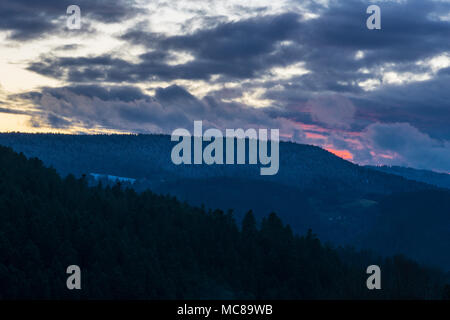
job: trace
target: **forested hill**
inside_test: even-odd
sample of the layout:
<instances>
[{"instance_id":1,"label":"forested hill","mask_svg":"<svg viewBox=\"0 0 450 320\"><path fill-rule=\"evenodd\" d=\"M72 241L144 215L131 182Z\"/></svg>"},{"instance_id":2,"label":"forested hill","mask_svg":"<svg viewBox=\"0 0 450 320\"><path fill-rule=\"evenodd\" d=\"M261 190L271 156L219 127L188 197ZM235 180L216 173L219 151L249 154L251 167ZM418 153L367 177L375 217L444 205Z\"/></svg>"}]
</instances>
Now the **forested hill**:
<instances>
[{"instance_id":1,"label":"forested hill","mask_svg":"<svg viewBox=\"0 0 450 320\"><path fill-rule=\"evenodd\" d=\"M350 163L318 147L284 142L280 143L280 170L276 176L260 176L260 165L216 165L210 166L174 165L171 160L171 150L176 143L170 141L170 136L158 135L71 135L4 133L0 135L0 144L11 147L18 152L22 152L29 157L38 157L48 166L52 166L63 176L71 173L77 176L91 173L106 174L137 179L143 179L156 190L167 182L182 179L202 179L220 177L265 180L305 190L326 191L331 188L334 193L346 193L361 194L376 193L389 194L393 192L410 191L426 188L423 184L409 181L401 177L383 173Z\"/></svg>"},{"instance_id":2,"label":"forested hill","mask_svg":"<svg viewBox=\"0 0 450 320\"><path fill-rule=\"evenodd\" d=\"M432 185L438 186L438 187L450 189L450 174L443 173L439 173L427 170L420 170L411 168L407 168L396 166L368 166L368 168L391 174L398 175L410 180L423 182Z\"/></svg>"},{"instance_id":3,"label":"forested hill","mask_svg":"<svg viewBox=\"0 0 450 320\"><path fill-rule=\"evenodd\" d=\"M260 176L260 165L174 165L171 160L171 151L176 142L170 142L170 136L158 135L69 135L47 134L6 134L0 134L0 145L11 146L16 152L22 152L28 157L38 157L47 166L53 167L60 175L65 176L72 173L77 177L105 174L135 181L133 188L139 192L149 190L158 194L168 194L195 206L224 210L233 209L236 219L241 222L246 212L252 209L258 223L270 212L277 212L283 221L291 226L294 232L302 234L311 228L325 241L330 241L335 244L374 248L381 254L391 253L392 246L382 247L377 242L369 241L368 236L382 231L378 229L380 217L395 216L395 212L380 211L383 197L400 192L420 192L435 187L353 164L317 147L284 142L280 144L280 166L277 176ZM414 230L416 238L425 239L412 248L408 236L398 237L397 253L412 255L415 259L450 270L450 256L440 257L435 246L426 233L431 233L441 246L450 250L450 234L440 227L446 224L445 207L437 207L432 215L431 228L427 230L420 229L413 219L406 219L401 227L382 230L387 238L394 239L407 230ZM413 196L401 205L406 208L414 201L427 201L432 198ZM425 210L416 214L427 218L429 212Z\"/></svg>"},{"instance_id":4,"label":"forested hill","mask_svg":"<svg viewBox=\"0 0 450 320\"><path fill-rule=\"evenodd\" d=\"M140 194L117 186L112 188L88 187L85 180L68 176L62 180L55 170L45 168L40 160L27 158L4 147L0 147L0 299L80 299L144 299L203 298L290 299L349 298L412 299L441 298L449 295L445 277L441 272L423 267L401 256L383 259L350 250L338 250L325 246L311 233L301 237L297 236L274 214L268 215L260 225L256 223L251 213L247 214L241 226L236 225L231 213L219 211L205 211L179 202L173 198L158 196L148 191ZM366 267L372 264L380 264L382 271L383 290L374 292L366 289ZM66 268L70 265L79 265L82 271L82 291L69 291L66 287Z\"/></svg>"}]
</instances>

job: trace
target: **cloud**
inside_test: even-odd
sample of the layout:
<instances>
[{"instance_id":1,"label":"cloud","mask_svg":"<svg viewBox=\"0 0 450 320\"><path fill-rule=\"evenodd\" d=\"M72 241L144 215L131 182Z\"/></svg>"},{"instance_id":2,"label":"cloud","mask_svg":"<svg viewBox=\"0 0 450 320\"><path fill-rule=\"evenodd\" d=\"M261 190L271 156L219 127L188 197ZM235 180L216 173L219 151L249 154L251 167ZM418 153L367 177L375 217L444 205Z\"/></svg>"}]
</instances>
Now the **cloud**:
<instances>
[{"instance_id":1,"label":"cloud","mask_svg":"<svg viewBox=\"0 0 450 320\"><path fill-rule=\"evenodd\" d=\"M67 23L65 19L67 7L75 3L69 0L41 0L37 1L21 0L2 0L0 3L0 30L9 31L10 33L9 38L15 40L27 40L40 38L49 34L61 33ZM131 0L120 0L116 1L98 0L77 0L76 3L81 9L82 17L88 20L99 21L107 23L118 22L136 15L143 10L137 7L135 1Z\"/></svg>"},{"instance_id":2,"label":"cloud","mask_svg":"<svg viewBox=\"0 0 450 320\"><path fill-rule=\"evenodd\" d=\"M32 113L32 123L36 126L59 128L74 128L97 129L101 128L128 132L143 133L170 133L177 128L190 128L195 120L204 120L204 127L216 127L221 129L232 128L280 128L282 124L281 120L273 118L263 110L246 106L236 103L224 103L208 95L200 100L181 87L175 85L164 88L158 88L153 96L144 94L141 90L135 87L123 86L102 87L94 85L54 88L44 88L39 92L22 93L21 98L32 102L37 111ZM295 134L299 135L299 129L292 126L286 126L287 121L283 126L288 135Z\"/></svg>"},{"instance_id":3,"label":"cloud","mask_svg":"<svg viewBox=\"0 0 450 320\"><path fill-rule=\"evenodd\" d=\"M313 119L332 127L343 128L349 128L353 122L356 109L352 102L344 96L336 95L332 95L330 96L321 96L308 101L306 105Z\"/></svg>"},{"instance_id":4,"label":"cloud","mask_svg":"<svg viewBox=\"0 0 450 320\"><path fill-rule=\"evenodd\" d=\"M265 70L273 66L281 66L289 63L294 57L283 57L287 54L276 45L282 41L295 38L300 28L299 15L287 13L276 16L265 16L237 22L223 23L212 29L201 30L191 35L174 36L168 37L161 34L150 33L141 31L141 25L136 29L130 30L121 37L136 45L146 45L150 51L140 55L138 63L131 63L124 59L113 58L109 55L81 58L46 56L40 60L30 64L29 69L38 73L73 82L96 81L121 82L125 80L129 82L138 82L154 80L195 79L209 80L212 75L219 75L232 78L245 79L254 77L258 71ZM174 56L171 52L187 52L194 58L186 63L173 64Z\"/></svg>"},{"instance_id":5,"label":"cloud","mask_svg":"<svg viewBox=\"0 0 450 320\"><path fill-rule=\"evenodd\" d=\"M365 126L372 122L407 122L422 131L437 139L449 139L450 135L450 115L448 107L450 99L450 75L441 74L430 80L418 83L412 83L401 86L390 86L353 99L354 102L357 106L357 117Z\"/></svg>"},{"instance_id":6,"label":"cloud","mask_svg":"<svg viewBox=\"0 0 450 320\"><path fill-rule=\"evenodd\" d=\"M364 136L375 157L378 155L387 155L392 157L389 162L394 165L408 166L418 168L431 168L439 171L450 172L450 141L446 140L442 141L433 139L428 135L421 132L416 128L407 123L396 123L388 124L377 123L369 125L364 132ZM387 161L385 156L383 162Z\"/></svg>"},{"instance_id":7,"label":"cloud","mask_svg":"<svg viewBox=\"0 0 450 320\"><path fill-rule=\"evenodd\" d=\"M30 64L29 70L72 82L106 81L135 83L148 81L197 80L210 80L214 76L219 76L218 81L257 79L277 68L285 68L299 63L308 73L286 79L271 77L281 85L298 79L305 90L316 92L328 91L346 93L362 93L368 80L381 85L384 73L394 74L404 70L412 71L419 68L417 62L450 50L448 38L450 27L448 22L431 18L433 13L450 10L450 4L433 1L412 0L405 2L382 2L383 26L381 32L372 32L365 27L367 2L358 0L331 1L327 9L322 9L320 17L305 21L300 14L292 12L260 16L228 22L221 17L208 17L217 21L207 27L184 34L171 36L151 31L142 22L123 33L119 38L133 45L146 48L147 52L139 55L137 61L128 61L119 54L94 56L81 58L46 56ZM173 63L181 53L190 57L185 63Z\"/></svg>"},{"instance_id":8,"label":"cloud","mask_svg":"<svg viewBox=\"0 0 450 320\"><path fill-rule=\"evenodd\" d=\"M138 61L130 62L117 54L78 58L46 56L30 65L29 70L73 82L101 81L116 82L168 81L180 79L195 80L209 80L217 74L221 82L233 79L253 79L269 73L275 68L281 68L300 63L309 73L298 77L307 90L318 92L327 91L354 93L362 92L366 81L377 79L383 80L381 73L417 68L417 62L450 50L448 38L450 27L448 22L430 18L432 14L441 11L450 11L450 4L433 1L412 0L405 2L382 2L383 27L380 32L369 31L365 26L367 2L358 0L332 1L317 19L304 20L300 14L292 12L258 16L224 23L222 16L216 17L216 23L209 23L210 27L179 35L168 35L151 31L142 22L123 33L119 38L133 45L146 48L147 52L138 56ZM179 54L186 54L191 58L185 63L173 64ZM368 73L359 72L364 67Z\"/></svg>"},{"instance_id":9,"label":"cloud","mask_svg":"<svg viewBox=\"0 0 450 320\"><path fill-rule=\"evenodd\" d=\"M21 115L28 114L28 112L21 110L14 109L10 108L7 107L7 108L0 107L0 113L14 114ZM1 100L0 103L0 104L4 104Z\"/></svg>"}]
</instances>

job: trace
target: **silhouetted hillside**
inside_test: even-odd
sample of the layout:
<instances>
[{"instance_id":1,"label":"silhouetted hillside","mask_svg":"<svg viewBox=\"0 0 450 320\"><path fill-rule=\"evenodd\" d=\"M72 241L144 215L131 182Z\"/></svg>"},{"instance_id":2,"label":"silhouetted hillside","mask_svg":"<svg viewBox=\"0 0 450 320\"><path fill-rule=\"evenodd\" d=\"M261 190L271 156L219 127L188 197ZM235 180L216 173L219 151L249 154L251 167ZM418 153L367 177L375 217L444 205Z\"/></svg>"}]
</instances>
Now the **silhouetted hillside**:
<instances>
[{"instance_id":1,"label":"silhouetted hillside","mask_svg":"<svg viewBox=\"0 0 450 320\"><path fill-rule=\"evenodd\" d=\"M258 225L250 211L243 220L242 227L238 228L231 213L219 211L206 211L183 204L171 197L162 197L148 191L139 194L132 190L119 187L88 187L85 179L75 179L71 174L62 180L54 169L45 169L39 159L27 159L7 148L0 147L0 298L5 299L185 299L199 298L216 299L224 298L265 299L365 299L437 299L445 296L445 277L441 272L421 266L401 256L385 259L347 249L336 250L322 244L311 232L301 237L294 235L289 227L284 225L276 214L271 214ZM372 263L382 267L383 290L374 292L367 290L365 269ZM80 265L82 272L82 291L70 291L66 289L66 267L73 264Z\"/></svg>"},{"instance_id":2,"label":"silhouetted hillside","mask_svg":"<svg viewBox=\"0 0 450 320\"><path fill-rule=\"evenodd\" d=\"M362 243L364 247L369 247L387 255L401 253L418 260L450 270L450 190L426 190L410 193L394 194L383 198L378 205L378 216L372 227L367 234L367 242Z\"/></svg>"},{"instance_id":3,"label":"silhouetted hillside","mask_svg":"<svg viewBox=\"0 0 450 320\"><path fill-rule=\"evenodd\" d=\"M54 167L63 176L71 173L77 176L91 173L106 174L137 179L146 179L148 184L157 188L160 184L181 179L201 179L215 177L241 178L272 181L304 190L312 190L323 192L363 194L377 193L388 194L394 192L412 191L427 188L423 184L410 182L398 176L386 174L350 163L318 147L284 142L280 143L280 170L276 176L260 176L259 165L212 165L174 165L171 160L171 150L176 143L170 141L170 136L158 135L63 135L41 134L0 134L0 144L11 147L18 152L22 152L27 156L40 158L46 165Z\"/></svg>"},{"instance_id":4,"label":"silhouetted hillside","mask_svg":"<svg viewBox=\"0 0 450 320\"><path fill-rule=\"evenodd\" d=\"M170 156L173 145L169 136L155 135L109 135L87 136L28 134L0 134L0 144L12 146L16 151L24 152L27 156L38 157L44 161L45 165L54 167L63 176L73 172L78 178L85 174L92 185L91 173L136 179L134 184L122 183L142 192L149 189L158 194L168 194L197 207L204 205L206 209L233 210L235 218L240 222L248 210L252 210L258 223L273 210L296 232L302 234L311 228L324 240L334 244L373 248L381 254L409 254L423 263L429 263L450 270L449 260L438 257L444 249L450 252L450 232L442 232L441 225L447 225L444 207L434 206L430 197L418 197L412 193L410 201L406 196L404 208L415 201L424 201L423 209L415 215L433 219L430 229L422 229L419 220L407 219L386 229L380 219L398 214L395 210L387 210L383 204L387 196L397 193L408 193L439 189L429 185L353 164L317 147L288 143L280 143L280 169L278 175L270 177L260 175L259 166L241 165L214 165L176 166L171 161ZM398 238L398 245L392 246L385 242L378 244L368 240L368 235L376 235L378 231L385 233L387 238ZM430 241L421 241L412 246L413 237L424 239L427 233L433 233L441 245L440 250ZM405 228L419 233L400 236ZM102 179L103 184L115 185L107 179ZM427 205L435 211L431 214L425 209Z\"/></svg>"},{"instance_id":5,"label":"silhouetted hillside","mask_svg":"<svg viewBox=\"0 0 450 320\"><path fill-rule=\"evenodd\" d=\"M368 168L391 174L398 175L410 180L422 182L444 188L450 189L450 174L440 173L435 172L427 170L419 170L411 168L407 168L395 166L368 166Z\"/></svg>"},{"instance_id":6,"label":"silhouetted hillside","mask_svg":"<svg viewBox=\"0 0 450 320\"><path fill-rule=\"evenodd\" d=\"M411 182L397 176L385 174L355 165L317 147L290 143L280 143L280 169L278 174L272 177L260 176L259 166L243 165L194 165L175 166L170 159L171 150L175 143L171 142L169 136L151 135L109 135L86 136L27 134L0 134L0 143L28 156L41 158L47 166L53 167L63 176L72 173L79 177L93 173L138 179L133 188L139 191L150 189L157 193L169 193L197 205L204 204L210 208L234 209L239 219L252 207L258 219L266 214L260 200L262 197L267 206L277 211L296 231L305 232L312 226L320 233L333 240L338 240L329 232L330 224L335 226L336 218L346 216L342 206L369 197L373 194L387 194L425 189L430 187L420 183ZM341 242L352 241L355 233L340 232L338 224L335 234ZM355 230L360 229L360 224L367 221L352 221ZM296 197L308 198L301 205ZM232 207L228 206L227 198L233 198Z\"/></svg>"}]
</instances>

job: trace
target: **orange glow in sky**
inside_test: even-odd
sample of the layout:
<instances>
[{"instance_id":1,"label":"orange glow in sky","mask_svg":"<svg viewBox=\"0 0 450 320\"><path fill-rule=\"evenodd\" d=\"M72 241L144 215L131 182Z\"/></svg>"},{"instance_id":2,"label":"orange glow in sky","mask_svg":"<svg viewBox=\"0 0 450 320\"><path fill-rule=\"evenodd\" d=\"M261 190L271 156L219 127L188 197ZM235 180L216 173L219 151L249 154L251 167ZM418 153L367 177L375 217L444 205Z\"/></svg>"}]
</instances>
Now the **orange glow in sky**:
<instances>
[{"instance_id":1,"label":"orange glow in sky","mask_svg":"<svg viewBox=\"0 0 450 320\"><path fill-rule=\"evenodd\" d=\"M346 150L338 150L330 148L326 148L326 150L332 153L337 156L346 160L353 160L353 155L350 151Z\"/></svg>"},{"instance_id":2,"label":"orange glow in sky","mask_svg":"<svg viewBox=\"0 0 450 320\"><path fill-rule=\"evenodd\" d=\"M305 132L306 137L309 139L326 139L326 136L316 133L310 132Z\"/></svg>"}]
</instances>

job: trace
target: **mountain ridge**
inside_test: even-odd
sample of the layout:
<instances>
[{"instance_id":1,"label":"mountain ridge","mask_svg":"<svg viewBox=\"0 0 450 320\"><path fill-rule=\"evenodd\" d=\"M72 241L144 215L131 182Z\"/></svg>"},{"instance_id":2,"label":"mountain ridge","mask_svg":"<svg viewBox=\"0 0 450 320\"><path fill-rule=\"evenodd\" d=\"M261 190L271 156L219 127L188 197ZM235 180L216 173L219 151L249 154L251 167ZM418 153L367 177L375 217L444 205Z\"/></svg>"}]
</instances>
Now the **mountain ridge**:
<instances>
[{"instance_id":1,"label":"mountain ridge","mask_svg":"<svg viewBox=\"0 0 450 320\"><path fill-rule=\"evenodd\" d=\"M36 158L30 159L0 145L0 299L36 300L61 299L109 299L226 299L309 299L440 299L448 296L448 276L439 270L424 266L402 256L383 258L370 253L324 245L311 231L299 237L272 212L258 224L250 211L239 227L231 214L218 210L205 210L184 204L171 197L157 195L149 191L138 193L118 187L89 187L84 178L76 179L70 174L63 180L54 169L44 167L43 162ZM367 290L365 269L374 263L383 269L383 290ZM67 266L75 264L81 268L83 290L66 290Z\"/></svg>"},{"instance_id":2,"label":"mountain ridge","mask_svg":"<svg viewBox=\"0 0 450 320\"><path fill-rule=\"evenodd\" d=\"M271 212L275 212L297 233L302 234L312 229L324 240L339 245L350 245L359 248L375 248L380 254L391 253L388 243L380 247L377 241L379 236L398 240L396 247L399 251L419 260L450 270L450 261L446 257L440 259L433 243L425 236L430 232L443 249L450 252L450 234L441 227L449 224L445 206L436 206L433 199L446 199L449 194L444 192L442 196L433 195L441 190L437 187L353 164L318 147L284 142L280 143L280 170L277 176L259 176L259 166L243 165L226 166L184 165L176 166L171 161L170 155L172 147L176 143L170 141L170 136L156 135L104 135L90 136L23 134L0 134L0 144L6 145L27 156L40 158L46 166L53 167L62 177L73 173L78 177L89 177L90 173L137 179L132 188L139 192L150 190L157 194L173 196L191 205L213 209L232 210L237 220L242 220L247 210L253 210L256 220L261 221ZM408 215L403 213L404 221L400 224L392 219L406 208L413 211L415 207L422 208L415 211L416 219L407 219ZM427 207L434 211L430 230L421 230L423 223L420 217L430 216ZM416 243L422 247L411 247L409 237L418 237L424 240ZM406 194L400 202L389 197L396 194ZM385 223L392 224L393 228L384 228ZM393 201L395 205L386 205Z\"/></svg>"},{"instance_id":3,"label":"mountain ridge","mask_svg":"<svg viewBox=\"0 0 450 320\"><path fill-rule=\"evenodd\" d=\"M443 188L450 189L450 174L445 173L441 173L430 170L410 168L411 167L391 166L367 166L368 168L382 172L401 176L409 180L427 183L428 184L437 186Z\"/></svg>"}]
</instances>

